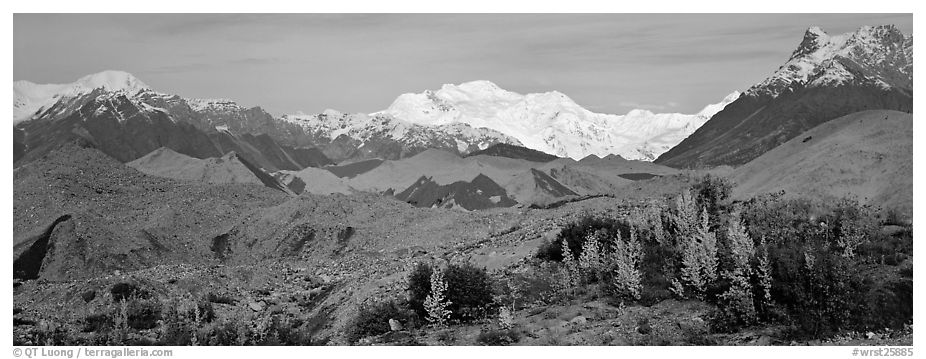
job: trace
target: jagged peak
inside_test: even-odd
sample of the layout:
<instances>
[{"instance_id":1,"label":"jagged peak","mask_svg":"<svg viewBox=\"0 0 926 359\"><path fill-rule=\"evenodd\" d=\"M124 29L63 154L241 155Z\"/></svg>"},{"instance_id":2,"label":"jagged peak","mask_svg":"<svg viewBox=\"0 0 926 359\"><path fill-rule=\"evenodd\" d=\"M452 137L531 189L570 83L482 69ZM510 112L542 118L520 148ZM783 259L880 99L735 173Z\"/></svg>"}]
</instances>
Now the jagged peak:
<instances>
[{"instance_id":1,"label":"jagged peak","mask_svg":"<svg viewBox=\"0 0 926 359\"><path fill-rule=\"evenodd\" d=\"M884 61L893 58L890 54L895 51L907 52L911 40L907 37L894 25L880 25L876 26L862 26L855 31L834 35L827 34L821 27L814 26L807 29L800 44L785 64L766 80L746 90L749 95L765 94L775 96L794 87L808 85L812 80L825 79L813 83L846 83L853 75L832 66L831 62L836 58L843 57L865 66L885 66ZM821 71L831 68L841 71L821 75ZM911 62L907 67L912 66L912 56L905 55L906 61Z\"/></svg>"},{"instance_id":2,"label":"jagged peak","mask_svg":"<svg viewBox=\"0 0 926 359\"><path fill-rule=\"evenodd\" d=\"M825 30L818 26L810 26L805 32L804 38L810 37L813 37L826 36L827 34Z\"/></svg>"}]
</instances>

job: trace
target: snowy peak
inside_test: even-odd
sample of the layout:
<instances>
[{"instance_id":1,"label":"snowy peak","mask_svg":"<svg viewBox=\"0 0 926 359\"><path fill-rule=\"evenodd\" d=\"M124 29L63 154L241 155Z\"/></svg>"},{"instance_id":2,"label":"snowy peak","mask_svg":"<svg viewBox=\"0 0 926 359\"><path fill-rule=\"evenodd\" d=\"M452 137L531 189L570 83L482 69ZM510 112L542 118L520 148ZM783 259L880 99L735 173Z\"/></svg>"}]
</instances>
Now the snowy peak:
<instances>
[{"instance_id":1,"label":"snowy peak","mask_svg":"<svg viewBox=\"0 0 926 359\"><path fill-rule=\"evenodd\" d=\"M125 91L132 94L136 93L142 90L147 90L151 88L131 74L123 71L112 70L109 70L85 76L77 80L75 83L78 87L82 87L86 89L91 89L102 88L109 91Z\"/></svg>"},{"instance_id":2,"label":"snowy peak","mask_svg":"<svg viewBox=\"0 0 926 359\"><path fill-rule=\"evenodd\" d=\"M810 27L805 31L802 41L785 64L780 67L774 74L762 82L750 88L746 93L753 96L764 95L776 97L783 92L806 86L832 86L854 81L858 81L876 84L882 87L896 87L909 88L912 81L912 37L907 37L893 25L881 25L879 26L864 26L853 32L834 35L829 34L819 27Z\"/></svg>"},{"instance_id":3,"label":"snowy peak","mask_svg":"<svg viewBox=\"0 0 926 359\"><path fill-rule=\"evenodd\" d=\"M714 114L739 97L738 91L729 95L721 102L709 105L696 114L657 114L644 110L634 110L625 115L598 114L585 109L566 95L557 91L523 94L505 90L490 81L479 80L455 85L444 84L440 89L400 95L386 110L373 114L388 116L422 126L441 126L463 124L476 128L490 129L514 138L528 148L559 156L579 159L591 154L602 156L617 154L631 159L652 160L692 133Z\"/></svg>"},{"instance_id":4,"label":"snowy peak","mask_svg":"<svg viewBox=\"0 0 926 359\"><path fill-rule=\"evenodd\" d=\"M512 98L517 98L519 95L501 88L491 81L483 80L478 80L462 83L458 85L449 84L445 84L435 93L438 97L449 100L455 100L474 99L479 98L484 99L497 98L495 99Z\"/></svg>"},{"instance_id":5,"label":"snowy peak","mask_svg":"<svg viewBox=\"0 0 926 359\"><path fill-rule=\"evenodd\" d=\"M90 93L98 89L108 92L123 92L130 95L134 95L141 91L150 89L147 85L129 73L122 71L108 70L82 77L73 83L65 84L37 84L27 81L15 81L13 86L14 90L14 124L30 119L37 112L54 104L63 98L76 97Z\"/></svg>"}]
</instances>

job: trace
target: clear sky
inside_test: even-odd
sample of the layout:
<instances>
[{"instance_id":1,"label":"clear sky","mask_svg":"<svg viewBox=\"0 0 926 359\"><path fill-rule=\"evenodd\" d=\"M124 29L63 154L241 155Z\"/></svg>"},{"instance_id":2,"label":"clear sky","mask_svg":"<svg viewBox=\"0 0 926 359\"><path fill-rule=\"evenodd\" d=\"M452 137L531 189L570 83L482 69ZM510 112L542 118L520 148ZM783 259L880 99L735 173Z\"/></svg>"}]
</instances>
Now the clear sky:
<instances>
[{"instance_id":1,"label":"clear sky","mask_svg":"<svg viewBox=\"0 0 926 359\"><path fill-rule=\"evenodd\" d=\"M129 71L156 90L188 97L230 98L245 106L261 106L275 114L298 112L315 113L329 108L347 112L371 112L385 109L399 94L439 88L443 84L487 79L508 90L522 93L558 90L592 111L623 114L636 107L655 111L692 113L735 90L744 90L776 70L799 44L805 29L816 24L831 34L853 31L863 25L893 24L906 34L912 34L912 14L698 14L441 14L273 14L251 15L162 14L14 14L14 79L45 83L66 83L91 73L109 69Z\"/></svg>"}]
</instances>

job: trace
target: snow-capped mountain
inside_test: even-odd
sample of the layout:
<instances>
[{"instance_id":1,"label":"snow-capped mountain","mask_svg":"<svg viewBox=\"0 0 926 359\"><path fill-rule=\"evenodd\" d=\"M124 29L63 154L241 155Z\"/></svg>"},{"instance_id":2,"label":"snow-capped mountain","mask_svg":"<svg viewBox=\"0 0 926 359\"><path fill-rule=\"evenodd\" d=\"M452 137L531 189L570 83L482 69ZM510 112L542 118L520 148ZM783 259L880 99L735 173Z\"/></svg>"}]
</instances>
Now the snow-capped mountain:
<instances>
[{"instance_id":1,"label":"snow-capped mountain","mask_svg":"<svg viewBox=\"0 0 926 359\"><path fill-rule=\"evenodd\" d=\"M268 171L287 170L299 170L309 166L333 164L319 149L281 144L274 138L285 138L286 130L298 127L276 120L260 108L244 108L230 101L198 100L153 91L132 75L117 71L106 71L84 77L72 84L54 85L37 85L22 80L13 84L17 94L14 116L14 163L28 162L40 157L62 144L81 138L88 141L105 153L123 162L134 160L160 147L165 147L195 158L217 157L233 151ZM37 110L26 116L21 116L29 107Z\"/></svg>"},{"instance_id":2,"label":"snow-capped mountain","mask_svg":"<svg viewBox=\"0 0 926 359\"><path fill-rule=\"evenodd\" d=\"M782 143L824 122L855 112L874 109L883 109L912 112L913 54L912 37L904 36L894 25L864 26L854 32L831 36L818 27L807 28L801 42L784 64L767 78L748 89L742 96L719 112L690 136L657 159L657 163L678 167L693 167L744 164Z\"/></svg>"},{"instance_id":3,"label":"snow-capped mountain","mask_svg":"<svg viewBox=\"0 0 926 359\"><path fill-rule=\"evenodd\" d=\"M739 96L738 92L732 93L719 103L707 106L697 114L657 113L644 110L634 110L625 115L599 114L585 109L560 92L533 93L524 95L502 89L490 81L474 81L455 85L446 84L436 91L428 90L421 93L409 93L399 96L386 110L372 114L373 118L386 115L416 124L428 126L443 126L461 124L493 130L516 139L526 147L564 157L580 159L592 154L603 157L609 154L617 154L629 159L652 160L692 133L714 114Z\"/></svg>"},{"instance_id":4,"label":"snow-capped mountain","mask_svg":"<svg viewBox=\"0 0 926 359\"><path fill-rule=\"evenodd\" d=\"M461 154L465 154L487 148L498 143L521 145L517 140L492 129L478 128L462 123L434 124L416 124L381 113L369 115L360 113L347 114L332 110L327 110L322 113L313 115L299 114L282 116L281 120L302 127L306 133L313 137L316 144L326 147L326 154L333 158L358 158L377 157L387 159L397 159L410 156L430 148L444 149Z\"/></svg>"},{"instance_id":5,"label":"snow-capped mountain","mask_svg":"<svg viewBox=\"0 0 926 359\"><path fill-rule=\"evenodd\" d=\"M766 79L747 90L746 94L751 96L764 95L776 97L785 91L793 91L799 87L831 86L843 84L852 81L870 82L886 88L892 86L910 88L912 84L912 37L905 37L894 25L864 26L855 32L833 35L829 35L819 27L812 27L806 30L802 42L784 65Z\"/></svg>"},{"instance_id":6,"label":"snow-capped mountain","mask_svg":"<svg viewBox=\"0 0 926 359\"><path fill-rule=\"evenodd\" d=\"M85 76L72 83L66 84L36 84L25 80L15 81L13 86L14 94L14 124L27 120L43 109L53 105L61 99L68 97L76 97L90 93L96 89L102 89L108 92L124 92L130 94L134 94L140 91L150 89L147 85L127 72L110 70Z\"/></svg>"}]
</instances>

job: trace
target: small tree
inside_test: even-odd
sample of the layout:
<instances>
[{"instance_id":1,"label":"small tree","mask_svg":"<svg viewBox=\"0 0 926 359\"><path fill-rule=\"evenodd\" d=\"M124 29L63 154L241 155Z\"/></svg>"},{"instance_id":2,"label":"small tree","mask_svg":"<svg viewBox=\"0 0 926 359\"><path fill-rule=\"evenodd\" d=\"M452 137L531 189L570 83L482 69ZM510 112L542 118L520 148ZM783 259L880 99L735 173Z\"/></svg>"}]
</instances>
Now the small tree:
<instances>
[{"instance_id":1,"label":"small tree","mask_svg":"<svg viewBox=\"0 0 926 359\"><path fill-rule=\"evenodd\" d=\"M750 278L752 274L751 261L755 256L755 249L753 241L749 237L741 220L738 211L734 211L730 219L727 235L731 263L730 268L724 272L724 277L730 283L730 287L720 295L720 303L729 324L738 325L749 324L755 321L756 315L754 304L753 290Z\"/></svg>"},{"instance_id":2,"label":"small tree","mask_svg":"<svg viewBox=\"0 0 926 359\"><path fill-rule=\"evenodd\" d=\"M514 317L511 310L508 306L502 306L499 310L498 316L498 320L499 326L503 329L507 330L512 328L514 324Z\"/></svg>"},{"instance_id":3,"label":"small tree","mask_svg":"<svg viewBox=\"0 0 926 359\"><path fill-rule=\"evenodd\" d=\"M696 202L699 207L707 208L712 224L719 224L721 214L727 211L729 205L728 200L732 192L733 184L728 178L708 174L701 178L691 187L691 191L694 193Z\"/></svg>"},{"instance_id":4,"label":"small tree","mask_svg":"<svg viewBox=\"0 0 926 359\"><path fill-rule=\"evenodd\" d=\"M771 294L772 284L772 270L769 258L767 245L764 237L760 237L758 250L756 252L756 262L757 260L756 272L759 294L759 298L757 298L757 310L761 313L767 313L772 304L772 298Z\"/></svg>"},{"instance_id":5,"label":"small tree","mask_svg":"<svg viewBox=\"0 0 926 359\"><path fill-rule=\"evenodd\" d=\"M589 281L596 280L602 270L603 262L600 243L605 241L602 237L607 235L602 229L593 233L587 237L582 246L582 251L580 254L578 262L578 267L582 272L584 279Z\"/></svg>"},{"instance_id":6,"label":"small tree","mask_svg":"<svg viewBox=\"0 0 926 359\"><path fill-rule=\"evenodd\" d=\"M642 287L642 275L639 269L639 264L642 257L642 247L638 240L634 230L631 229L629 239L623 240L619 234L613 243L613 249L609 254L607 263L610 268L611 282L612 287L620 297L629 297L639 301Z\"/></svg>"},{"instance_id":7,"label":"small tree","mask_svg":"<svg viewBox=\"0 0 926 359\"><path fill-rule=\"evenodd\" d=\"M563 261L560 269L561 281L556 284L557 291L561 297L570 296L574 295L574 290L579 284L579 277L580 275L578 262L575 258L567 241L563 241L562 245Z\"/></svg>"},{"instance_id":8,"label":"small tree","mask_svg":"<svg viewBox=\"0 0 926 359\"><path fill-rule=\"evenodd\" d=\"M439 267L433 269L430 279L431 287L431 292L424 301L424 306L428 315L427 320L439 326L444 326L452 313L447 307L452 303L445 298L445 294L447 290L447 283L444 281L443 270Z\"/></svg>"},{"instance_id":9,"label":"small tree","mask_svg":"<svg viewBox=\"0 0 926 359\"><path fill-rule=\"evenodd\" d=\"M699 224L690 235L680 240L682 259L681 276L689 290L699 299L703 299L706 288L717 279L717 245L714 233L710 231L708 213L704 208L701 213Z\"/></svg>"},{"instance_id":10,"label":"small tree","mask_svg":"<svg viewBox=\"0 0 926 359\"><path fill-rule=\"evenodd\" d=\"M699 223L699 213L697 204L689 191L685 191L676 197L674 210L671 212L669 217L677 238L686 238L691 236L697 229Z\"/></svg>"}]
</instances>

